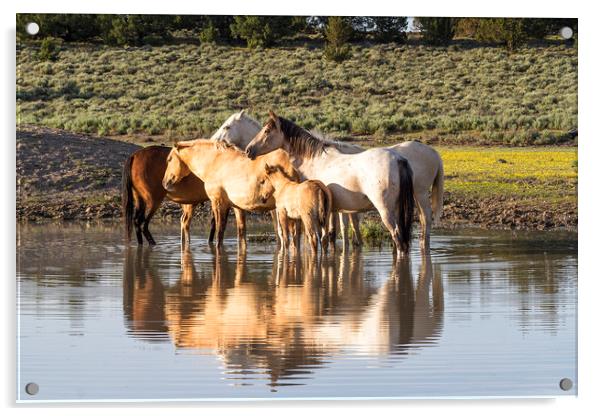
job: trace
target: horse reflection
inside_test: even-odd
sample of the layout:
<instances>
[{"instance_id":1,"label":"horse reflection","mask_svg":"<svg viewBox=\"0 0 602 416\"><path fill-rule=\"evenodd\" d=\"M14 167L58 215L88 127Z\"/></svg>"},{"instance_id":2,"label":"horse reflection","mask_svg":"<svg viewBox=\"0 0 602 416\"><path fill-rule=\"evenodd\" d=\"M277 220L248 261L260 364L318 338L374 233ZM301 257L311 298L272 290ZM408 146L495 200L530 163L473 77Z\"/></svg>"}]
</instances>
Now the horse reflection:
<instances>
[{"instance_id":1,"label":"horse reflection","mask_svg":"<svg viewBox=\"0 0 602 416\"><path fill-rule=\"evenodd\" d=\"M123 308L127 329L134 335L150 341L160 340L167 330L164 317L165 297L165 288L158 276L154 267L150 261L150 249L141 246L136 249L126 248L123 278Z\"/></svg>"},{"instance_id":2,"label":"horse reflection","mask_svg":"<svg viewBox=\"0 0 602 416\"><path fill-rule=\"evenodd\" d=\"M177 284L166 289L158 280L152 287L159 293L136 295L137 290L150 290L148 286L134 285L130 303L139 301L146 305L145 299L154 299L164 309L134 306L130 319L161 323L177 349L210 350L220 357L227 369L227 378L248 378L257 371L267 373L271 386L300 383L311 374L312 368L324 366L329 358L338 355L365 354L384 357L406 354L410 350L435 342L441 330L443 318L443 288L439 273L434 273L429 254L423 257L417 279L413 278L410 260L397 261L385 282L365 270L364 260L360 251L323 255L290 256L285 252L275 253L271 274L248 270L245 251L240 252L233 262L223 250L214 255L210 278L198 273L190 251L182 252L181 277ZM147 322L133 323L132 328L148 331ZM154 281L147 271L147 279Z\"/></svg>"}]
</instances>

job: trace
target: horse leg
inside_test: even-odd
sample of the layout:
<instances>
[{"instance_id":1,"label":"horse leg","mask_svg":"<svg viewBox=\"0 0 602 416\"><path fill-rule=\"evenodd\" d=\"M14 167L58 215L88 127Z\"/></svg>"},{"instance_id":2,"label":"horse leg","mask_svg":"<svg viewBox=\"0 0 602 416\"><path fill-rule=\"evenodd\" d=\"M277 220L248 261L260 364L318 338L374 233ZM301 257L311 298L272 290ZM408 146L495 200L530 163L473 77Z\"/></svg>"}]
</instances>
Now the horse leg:
<instances>
[{"instance_id":1,"label":"horse leg","mask_svg":"<svg viewBox=\"0 0 602 416\"><path fill-rule=\"evenodd\" d=\"M357 247L361 247L363 244L361 233L359 217L360 213L353 213L349 215L353 232L353 245Z\"/></svg>"},{"instance_id":2,"label":"horse leg","mask_svg":"<svg viewBox=\"0 0 602 416\"><path fill-rule=\"evenodd\" d=\"M143 245L142 229L142 225L144 222L144 216L145 206L144 202L138 194L134 191L134 212L133 219L137 241L138 245Z\"/></svg>"},{"instance_id":3,"label":"horse leg","mask_svg":"<svg viewBox=\"0 0 602 416\"><path fill-rule=\"evenodd\" d=\"M228 214L230 209L230 205L223 203L217 203L214 209L214 214L216 223L217 239L217 246L222 248L223 244L224 236L227 223Z\"/></svg>"},{"instance_id":4,"label":"horse leg","mask_svg":"<svg viewBox=\"0 0 602 416\"><path fill-rule=\"evenodd\" d=\"M148 213L145 217L142 231L147 240L150 245L156 245L156 243L152 235L149 230L149 224L155 212L158 207L151 207L151 208L152 209L148 210Z\"/></svg>"},{"instance_id":5,"label":"horse leg","mask_svg":"<svg viewBox=\"0 0 602 416\"><path fill-rule=\"evenodd\" d=\"M425 251L430 249L430 237L432 218L432 210L428 195L422 194L417 196L416 200L418 207L420 223L421 223L421 249Z\"/></svg>"},{"instance_id":6,"label":"horse leg","mask_svg":"<svg viewBox=\"0 0 602 416\"><path fill-rule=\"evenodd\" d=\"M276 242L277 246L280 246L281 242L280 240L281 232L279 228L279 223L276 209L270 211L270 215L272 220L272 222L276 237Z\"/></svg>"},{"instance_id":7,"label":"horse leg","mask_svg":"<svg viewBox=\"0 0 602 416\"><path fill-rule=\"evenodd\" d=\"M336 249L337 227L337 213L334 211L332 211L329 217L329 238L331 243L333 247L333 249Z\"/></svg>"},{"instance_id":8,"label":"horse leg","mask_svg":"<svg viewBox=\"0 0 602 416\"><path fill-rule=\"evenodd\" d=\"M395 246L397 257L403 257L402 237L401 232L400 224L398 224L398 207L388 207L383 204L374 204L381 217L382 222L390 233Z\"/></svg>"},{"instance_id":9,"label":"horse leg","mask_svg":"<svg viewBox=\"0 0 602 416\"><path fill-rule=\"evenodd\" d=\"M296 255L300 250L300 241L302 232L301 231L301 223L300 221L295 219L296 220L289 220L290 228L292 236L293 254Z\"/></svg>"},{"instance_id":10,"label":"horse leg","mask_svg":"<svg viewBox=\"0 0 602 416\"><path fill-rule=\"evenodd\" d=\"M348 238L349 230L349 218L348 214L340 212L339 215L340 224L342 238L343 240L343 250L348 250L349 244Z\"/></svg>"},{"instance_id":11,"label":"horse leg","mask_svg":"<svg viewBox=\"0 0 602 416\"><path fill-rule=\"evenodd\" d=\"M329 247L329 237L328 232L329 232L327 223L324 225L320 227L319 226L320 238L320 243L322 250L324 253L328 253Z\"/></svg>"},{"instance_id":12,"label":"horse leg","mask_svg":"<svg viewBox=\"0 0 602 416\"><path fill-rule=\"evenodd\" d=\"M186 247L190 245L190 228L193 214L195 207L196 209L196 204L182 204L182 214L180 219L181 225L181 243L182 247Z\"/></svg>"},{"instance_id":13,"label":"horse leg","mask_svg":"<svg viewBox=\"0 0 602 416\"><path fill-rule=\"evenodd\" d=\"M279 229L281 233L280 237L281 241L280 247L282 252L286 252L289 247L289 221L285 210L281 209L277 211L277 216L279 223Z\"/></svg>"},{"instance_id":14,"label":"horse leg","mask_svg":"<svg viewBox=\"0 0 602 416\"><path fill-rule=\"evenodd\" d=\"M311 248L313 254L317 253L318 249L318 242L317 223L317 218L312 219L311 214L302 216L303 223Z\"/></svg>"},{"instance_id":15,"label":"horse leg","mask_svg":"<svg viewBox=\"0 0 602 416\"><path fill-rule=\"evenodd\" d=\"M210 230L207 242L209 245L213 244L214 240L216 225L215 217L214 216L212 212L212 216L210 224Z\"/></svg>"},{"instance_id":16,"label":"horse leg","mask_svg":"<svg viewBox=\"0 0 602 416\"><path fill-rule=\"evenodd\" d=\"M283 249L283 231L278 212L276 209L270 212L272 212L272 217L275 222L275 224L274 225L277 237L277 246L279 247L279 251Z\"/></svg>"},{"instance_id":17,"label":"horse leg","mask_svg":"<svg viewBox=\"0 0 602 416\"><path fill-rule=\"evenodd\" d=\"M246 216L244 211L238 208L233 208L234 210L237 226L237 231L238 243L239 247L246 247Z\"/></svg>"},{"instance_id":18,"label":"horse leg","mask_svg":"<svg viewBox=\"0 0 602 416\"><path fill-rule=\"evenodd\" d=\"M143 212L136 210L135 218L134 219L135 231L138 245L143 245L142 225L144 222L144 216Z\"/></svg>"}]
</instances>

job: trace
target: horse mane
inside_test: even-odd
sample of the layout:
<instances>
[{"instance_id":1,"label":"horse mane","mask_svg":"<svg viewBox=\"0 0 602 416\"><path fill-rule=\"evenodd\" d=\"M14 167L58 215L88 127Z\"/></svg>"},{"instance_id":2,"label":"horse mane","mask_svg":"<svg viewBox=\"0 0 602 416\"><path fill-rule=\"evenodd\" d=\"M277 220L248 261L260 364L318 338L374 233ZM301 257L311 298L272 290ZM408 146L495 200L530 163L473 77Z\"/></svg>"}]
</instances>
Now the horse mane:
<instances>
[{"instance_id":1,"label":"horse mane","mask_svg":"<svg viewBox=\"0 0 602 416\"><path fill-rule=\"evenodd\" d=\"M230 142L226 140L214 140L212 141L214 144L215 148L221 151L230 150L234 150L238 152L239 153L244 155L244 151L237 146Z\"/></svg>"},{"instance_id":2,"label":"horse mane","mask_svg":"<svg viewBox=\"0 0 602 416\"><path fill-rule=\"evenodd\" d=\"M326 138L322 133L314 130L308 131L297 125L291 121L278 116L281 130L288 140L290 145L291 153L298 157L309 158L316 156L324 152L329 148L334 148L342 153L357 153L365 150L360 146L348 143L344 143ZM353 152L348 151L353 149Z\"/></svg>"},{"instance_id":3,"label":"horse mane","mask_svg":"<svg viewBox=\"0 0 602 416\"><path fill-rule=\"evenodd\" d=\"M359 152L366 150L358 145L351 143L346 143L338 140L334 140L329 138L322 132L313 128L310 132L317 139L322 141L330 146L334 147L338 150L344 152L351 149L355 150Z\"/></svg>"},{"instance_id":4,"label":"horse mane","mask_svg":"<svg viewBox=\"0 0 602 416\"><path fill-rule=\"evenodd\" d=\"M179 141L175 143L175 147L179 150L179 149L184 148L191 147L199 143L201 143L210 142L206 139L193 139L191 140Z\"/></svg>"},{"instance_id":5,"label":"horse mane","mask_svg":"<svg viewBox=\"0 0 602 416\"><path fill-rule=\"evenodd\" d=\"M281 165L266 165L266 174L269 176L274 173L279 172L285 176L285 177L291 181L295 182L299 182L299 173L296 168L292 167L293 171L297 177L292 177L285 171Z\"/></svg>"},{"instance_id":6,"label":"horse mane","mask_svg":"<svg viewBox=\"0 0 602 416\"><path fill-rule=\"evenodd\" d=\"M278 117L281 130L289 142L291 153L298 157L305 157L310 158L318 155L324 152L326 148L334 146L333 144L325 142L312 135L310 132L297 125L291 121L282 117ZM271 123L275 123L272 119Z\"/></svg>"}]
</instances>

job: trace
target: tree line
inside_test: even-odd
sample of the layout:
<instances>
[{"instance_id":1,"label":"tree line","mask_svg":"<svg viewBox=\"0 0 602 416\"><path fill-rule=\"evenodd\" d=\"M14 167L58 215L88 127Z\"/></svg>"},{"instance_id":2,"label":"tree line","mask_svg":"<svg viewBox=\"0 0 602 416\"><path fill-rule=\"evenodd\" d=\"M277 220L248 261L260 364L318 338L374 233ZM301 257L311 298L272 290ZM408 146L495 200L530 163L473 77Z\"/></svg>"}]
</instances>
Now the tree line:
<instances>
[{"instance_id":1,"label":"tree line","mask_svg":"<svg viewBox=\"0 0 602 416\"><path fill-rule=\"evenodd\" d=\"M201 43L224 43L229 44L244 43L250 48L269 47L300 35L321 37L326 40L325 54L333 60L344 60L349 54L349 43L359 41L404 43L407 39L408 17L380 17L358 16L352 17L292 16L160 15L26 14L18 14L17 19L18 37L26 36L25 27L28 22L34 21L40 25L39 38L58 38L68 42L77 41L81 42L96 41L111 45L123 45L136 46L169 42L177 30L188 30L196 34ZM557 33L561 27L570 26L577 33L577 19L527 18L471 18L415 17L414 22L425 44L434 45L447 45L456 37L471 38L477 41L500 44L513 51L523 45L530 39L541 39Z\"/></svg>"}]
</instances>

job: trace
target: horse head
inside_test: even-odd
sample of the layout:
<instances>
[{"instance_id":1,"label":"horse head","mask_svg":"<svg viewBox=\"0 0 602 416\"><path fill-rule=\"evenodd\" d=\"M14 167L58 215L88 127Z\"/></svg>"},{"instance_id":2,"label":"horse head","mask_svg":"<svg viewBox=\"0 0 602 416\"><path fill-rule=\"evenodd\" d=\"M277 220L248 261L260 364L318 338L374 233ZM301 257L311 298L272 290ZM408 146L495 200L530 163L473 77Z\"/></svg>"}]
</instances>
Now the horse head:
<instances>
[{"instance_id":1,"label":"horse head","mask_svg":"<svg viewBox=\"0 0 602 416\"><path fill-rule=\"evenodd\" d=\"M172 190L175 184L176 184L191 173L191 172L187 164L182 161L180 150L191 146L191 144L183 142L175 143L166 160L167 164L162 183L163 187L168 191Z\"/></svg>"},{"instance_id":2,"label":"horse head","mask_svg":"<svg viewBox=\"0 0 602 416\"><path fill-rule=\"evenodd\" d=\"M217 141L224 141L234 145L241 149L244 149L260 130L262 126L254 119L246 114L245 110L232 114L220 127L210 139Z\"/></svg>"},{"instance_id":3,"label":"horse head","mask_svg":"<svg viewBox=\"0 0 602 416\"><path fill-rule=\"evenodd\" d=\"M257 157L265 154L279 148L284 148L286 145L286 139L281 129L281 124L280 119L271 109L269 112L269 119L260 131L255 136L247 146L245 150L248 157L253 160Z\"/></svg>"}]
</instances>

